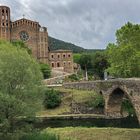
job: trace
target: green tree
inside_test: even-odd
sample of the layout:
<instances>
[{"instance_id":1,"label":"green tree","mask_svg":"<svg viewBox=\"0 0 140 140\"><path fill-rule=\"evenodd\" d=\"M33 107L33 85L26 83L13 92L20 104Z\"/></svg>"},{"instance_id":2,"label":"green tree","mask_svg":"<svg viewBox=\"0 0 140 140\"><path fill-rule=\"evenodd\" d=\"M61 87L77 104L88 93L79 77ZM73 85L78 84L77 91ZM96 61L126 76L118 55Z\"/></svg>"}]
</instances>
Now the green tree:
<instances>
[{"instance_id":1,"label":"green tree","mask_svg":"<svg viewBox=\"0 0 140 140\"><path fill-rule=\"evenodd\" d=\"M46 79L50 78L51 74L51 69L49 65L47 64L40 63L40 67L41 71L43 74L44 79Z\"/></svg>"},{"instance_id":2,"label":"green tree","mask_svg":"<svg viewBox=\"0 0 140 140\"><path fill-rule=\"evenodd\" d=\"M40 87L42 78L42 74L41 74L39 65L36 62L27 52L26 50L22 48L20 49L15 47L11 44L7 42L1 41L0 42L0 93L1 91L0 98L0 117L1 115L0 124L0 130L2 130L2 128L7 128L2 124L10 124L9 128L12 128L13 123L12 123L15 119L15 117L22 116L27 116L35 113L37 106L35 106L36 101L38 98L41 91ZM11 131L12 133L12 129L8 129L9 133Z\"/></svg>"},{"instance_id":3,"label":"green tree","mask_svg":"<svg viewBox=\"0 0 140 140\"><path fill-rule=\"evenodd\" d=\"M105 53L106 52L96 52L94 56L93 57L93 71L94 75L95 75L101 78L102 80L104 76L104 71L108 68L109 64L107 56Z\"/></svg>"},{"instance_id":4,"label":"green tree","mask_svg":"<svg viewBox=\"0 0 140 140\"><path fill-rule=\"evenodd\" d=\"M116 31L117 46L124 46L130 44L135 48L140 50L140 40L139 42L140 38L140 25L138 24L133 24L129 22Z\"/></svg>"},{"instance_id":5,"label":"green tree","mask_svg":"<svg viewBox=\"0 0 140 140\"><path fill-rule=\"evenodd\" d=\"M73 55L74 63L78 63L79 65L79 61L82 54L76 53L78 54L75 54Z\"/></svg>"},{"instance_id":6,"label":"green tree","mask_svg":"<svg viewBox=\"0 0 140 140\"><path fill-rule=\"evenodd\" d=\"M133 77L140 77L140 72L139 74L140 68L140 51L138 51L133 47L135 46L129 45L122 46L120 47L115 46L117 45L113 45L107 49L108 54L110 63L112 65L108 68L108 72L117 77L122 77L126 78Z\"/></svg>"},{"instance_id":7,"label":"green tree","mask_svg":"<svg viewBox=\"0 0 140 140\"><path fill-rule=\"evenodd\" d=\"M82 54L84 55L81 55L79 62L79 63L81 67L84 71L85 75L85 79L88 80L88 69L92 69L93 65L92 67L92 60L91 55L87 54Z\"/></svg>"},{"instance_id":8,"label":"green tree","mask_svg":"<svg viewBox=\"0 0 140 140\"><path fill-rule=\"evenodd\" d=\"M5 133L3 134L7 134L9 132L14 132L15 128L15 125L14 124L16 120L16 117L20 117L18 116L25 114L23 115L27 115L27 111L26 109L27 105L23 102L12 95L13 96L6 94L0 93L0 117L1 115L0 120L0 132Z\"/></svg>"},{"instance_id":9,"label":"green tree","mask_svg":"<svg viewBox=\"0 0 140 140\"><path fill-rule=\"evenodd\" d=\"M113 75L117 77L127 77L125 78L132 77L140 77L140 56L140 25L136 24L136 25L133 24L128 22L127 24L122 27L116 32L117 42L116 44L112 44L110 43L107 48L107 52L110 64L111 64L109 68L108 67L108 72Z\"/></svg>"}]
</instances>

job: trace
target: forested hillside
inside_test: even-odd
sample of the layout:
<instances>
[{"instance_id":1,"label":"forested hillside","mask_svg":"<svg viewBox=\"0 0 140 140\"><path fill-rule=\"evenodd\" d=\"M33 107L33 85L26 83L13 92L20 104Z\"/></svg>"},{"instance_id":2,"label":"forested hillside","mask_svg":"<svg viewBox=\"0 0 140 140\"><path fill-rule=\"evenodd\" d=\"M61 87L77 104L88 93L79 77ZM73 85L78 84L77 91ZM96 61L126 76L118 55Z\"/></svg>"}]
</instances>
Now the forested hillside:
<instances>
[{"instance_id":1,"label":"forested hillside","mask_svg":"<svg viewBox=\"0 0 140 140\"><path fill-rule=\"evenodd\" d=\"M98 51L100 50L92 49L85 49L81 47L75 45L71 43L66 42L53 38L49 36L49 44L50 50L56 50L60 49L71 50L74 52L72 53L76 53L89 52L93 52Z\"/></svg>"}]
</instances>

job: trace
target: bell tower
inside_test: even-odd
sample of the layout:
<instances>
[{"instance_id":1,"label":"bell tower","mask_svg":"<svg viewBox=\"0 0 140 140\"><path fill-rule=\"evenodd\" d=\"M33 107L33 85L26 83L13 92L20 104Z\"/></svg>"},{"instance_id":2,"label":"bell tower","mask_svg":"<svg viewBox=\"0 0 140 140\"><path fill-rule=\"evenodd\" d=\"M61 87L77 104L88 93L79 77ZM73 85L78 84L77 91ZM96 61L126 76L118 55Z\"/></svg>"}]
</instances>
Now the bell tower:
<instances>
[{"instance_id":1,"label":"bell tower","mask_svg":"<svg viewBox=\"0 0 140 140\"><path fill-rule=\"evenodd\" d=\"M10 8L6 6L0 6L0 39L5 40L11 41L10 40Z\"/></svg>"}]
</instances>

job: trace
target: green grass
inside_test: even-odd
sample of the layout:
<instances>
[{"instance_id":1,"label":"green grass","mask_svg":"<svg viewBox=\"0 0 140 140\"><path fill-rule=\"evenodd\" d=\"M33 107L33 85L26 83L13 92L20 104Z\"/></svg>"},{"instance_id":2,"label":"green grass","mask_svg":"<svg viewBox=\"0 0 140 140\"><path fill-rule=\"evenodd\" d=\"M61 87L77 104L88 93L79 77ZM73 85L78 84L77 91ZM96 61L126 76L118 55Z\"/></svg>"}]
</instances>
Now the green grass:
<instances>
[{"instance_id":1,"label":"green grass","mask_svg":"<svg viewBox=\"0 0 140 140\"><path fill-rule=\"evenodd\" d=\"M76 128L71 127L68 127L64 128L58 128L52 129L54 128L49 128L44 130L43 133L49 132L50 133L56 133L54 134L59 135L61 140L79 140L140 140L140 129L129 129L113 128L90 128L74 127Z\"/></svg>"},{"instance_id":2,"label":"green grass","mask_svg":"<svg viewBox=\"0 0 140 140\"><path fill-rule=\"evenodd\" d=\"M44 133L35 132L31 133L26 133L28 134L24 133L16 133L4 135L0 135L0 140L60 140L59 136L58 136L53 133L52 134L47 132L48 133Z\"/></svg>"},{"instance_id":3,"label":"green grass","mask_svg":"<svg viewBox=\"0 0 140 140\"><path fill-rule=\"evenodd\" d=\"M7 138L1 137L0 136L0 140L140 140L140 129L134 129L110 128L97 128L91 127L93 128L79 127L66 127L64 128L50 128L44 129L41 133L35 134L37 133L32 134L28 134L19 139L15 137L11 138L12 137L5 137Z\"/></svg>"},{"instance_id":4,"label":"green grass","mask_svg":"<svg viewBox=\"0 0 140 140\"><path fill-rule=\"evenodd\" d=\"M32 134L30 134L26 135L19 139L20 140L60 140L59 137L54 134L46 133L42 134L38 133L39 134L34 133Z\"/></svg>"}]
</instances>

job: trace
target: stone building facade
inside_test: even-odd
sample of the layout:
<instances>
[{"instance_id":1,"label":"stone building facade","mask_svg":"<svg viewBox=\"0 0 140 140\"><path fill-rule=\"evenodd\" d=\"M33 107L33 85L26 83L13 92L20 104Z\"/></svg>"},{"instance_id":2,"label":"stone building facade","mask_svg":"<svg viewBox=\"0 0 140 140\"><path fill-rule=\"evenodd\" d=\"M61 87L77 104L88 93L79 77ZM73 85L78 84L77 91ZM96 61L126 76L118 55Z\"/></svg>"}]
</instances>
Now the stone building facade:
<instances>
[{"instance_id":1,"label":"stone building facade","mask_svg":"<svg viewBox=\"0 0 140 140\"><path fill-rule=\"evenodd\" d=\"M40 27L42 26L38 22L23 18L15 21L11 21L10 16L10 8L6 6L0 6L0 39L10 41L15 41L20 40L24 42L32 51L33 56L39 61L43 63L49 64L52 68L53 69L60 69L66 72L72 73L73 71L73 62L72 51L67 50L63 50L49 51L48 36L47 28L45 27Z\"/></svg>"},{"instance_id":2,"label":"stone building facade","mask_svg":"<svg viewBox=\"0 0 140 140\"><path fill-rule=\"evenodd\" d=\"M51 67L55 69L59 69L58 68L63 71L71 73L71 72L73 69L73 58L72 51L68 50L57 50L55 51L51 51L49 54L49 58Z\"/></svg>"}]
</instances>

